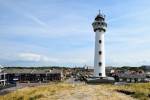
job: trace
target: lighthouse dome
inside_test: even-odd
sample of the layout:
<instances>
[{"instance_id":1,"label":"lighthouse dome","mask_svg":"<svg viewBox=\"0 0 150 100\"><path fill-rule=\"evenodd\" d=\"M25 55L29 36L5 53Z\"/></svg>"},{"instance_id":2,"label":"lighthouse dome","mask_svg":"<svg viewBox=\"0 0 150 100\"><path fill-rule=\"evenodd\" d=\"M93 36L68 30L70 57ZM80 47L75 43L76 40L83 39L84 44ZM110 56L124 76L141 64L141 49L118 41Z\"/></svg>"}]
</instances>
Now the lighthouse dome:
<instances>
[{"instance_id":1,"label":"lighthouse dome","mask_svg":"<svg viewBox=\"0 0 150 100\"><path fill-rule=\"evenodd\" d=\"M95 18L96 21L104 21L105 19L105 15L102 15L100 12Z\"/></svg>"}]
</instances>

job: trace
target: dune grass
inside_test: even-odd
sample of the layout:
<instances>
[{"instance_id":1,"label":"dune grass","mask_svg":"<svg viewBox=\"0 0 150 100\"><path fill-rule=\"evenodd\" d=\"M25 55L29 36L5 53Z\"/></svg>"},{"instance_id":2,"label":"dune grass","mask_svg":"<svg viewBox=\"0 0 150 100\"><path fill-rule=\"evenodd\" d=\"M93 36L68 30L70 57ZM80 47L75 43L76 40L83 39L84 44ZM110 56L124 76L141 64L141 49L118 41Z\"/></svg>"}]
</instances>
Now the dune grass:
<instances>
[{"instance_id":1,"label":"dune grass","mask_svg":"<svg viewBox=\"0 0 150 100\"><path fill-rule=\"evenodd\" d=\"M128 94L135 98L142 100L150 100L150 83L136 83L134 84L135 83L127 85L120 86L116 86L114 87L118 90L122 90L130 93Z\"/></svg>"},{"instance_id":2,"label":"dune grass","mask_svg":"<svg viewBox=\"0 0 150 100\"><path fill-rule=\"evenodd\" d=\"M113 85L108 85L104 84L98 85L77 84L59 83L55 83L53 84L45 85L41 86L31 87L26 87L22 89L19 89L15 91L2 96L0 96L0 100L109 100L107 99L114 100L134 100L134 98L136 98L142 100L148 100L150 99L149 94L150 96L150 83L144 83L140 84L140 83L119 86ZM122 90L130 92L134 93L133 94L127 95L123 93L117 92L117 90Z\"/></svg>"},{"instance_id":3,"label":"dune grass","mask_svg":"<svg viewBox=\"0 0 150 100\"><path fill-rule=\"evenodd\" d=\"M59 90L60 91L64 91L62 90L68 89L68 90L74 87L72 85L62 84L60 85L59 83L55 83L55 84L46 85L34 87L26 87L22 89L19 89L13 92L7 94L3 96L0 96L0 100L37 100L37 99L50 97L55 94L57 94L55 93Z\"/></svg>"}]
</instances>

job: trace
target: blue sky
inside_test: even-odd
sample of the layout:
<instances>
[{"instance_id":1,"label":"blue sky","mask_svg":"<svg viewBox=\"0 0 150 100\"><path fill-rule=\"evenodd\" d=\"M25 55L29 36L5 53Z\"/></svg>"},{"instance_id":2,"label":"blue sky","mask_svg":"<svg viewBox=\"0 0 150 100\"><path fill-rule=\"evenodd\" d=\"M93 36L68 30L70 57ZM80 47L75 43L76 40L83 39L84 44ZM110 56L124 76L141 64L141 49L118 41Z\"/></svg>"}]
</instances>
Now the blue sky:
<instances>
[{"instance_id":1,"label":"blue sky","mask_svg":"<svg viewBox=\"0 0 150 100\"><path fill-rule=\"evenodd\" d=\"M108 24L107 32L105 33L106 65L117 66L122 66L126 65L135 66L146 65L150 64L150 5L150 0L85 0L0 0L0 64L4 66L40 66L44 65L73 66L79 66L88 65L93 66L94 58L94 34L91 23L94 21L94 18L97 14L100 8L106 16L106 20Z\"/></svg>"}]
</instances>

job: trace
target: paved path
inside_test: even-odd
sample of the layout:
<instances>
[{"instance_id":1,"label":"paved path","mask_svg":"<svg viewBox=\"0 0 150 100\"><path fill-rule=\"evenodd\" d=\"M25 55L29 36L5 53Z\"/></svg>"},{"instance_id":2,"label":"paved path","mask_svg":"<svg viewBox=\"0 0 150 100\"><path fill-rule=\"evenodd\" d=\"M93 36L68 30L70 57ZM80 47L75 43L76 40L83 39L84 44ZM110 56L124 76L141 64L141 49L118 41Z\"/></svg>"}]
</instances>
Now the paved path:
<instances>
[{"instance_id":1,"label":"paved path","mask_svg":"<svg viewBox=\"0 0 150 100\"><path fill-rule=\"evenodd\" d=\"M75 81L75 78L72 77L68 79L64 82L74 84L85 83L84 81Z\"/></svg>"}]
</instances>

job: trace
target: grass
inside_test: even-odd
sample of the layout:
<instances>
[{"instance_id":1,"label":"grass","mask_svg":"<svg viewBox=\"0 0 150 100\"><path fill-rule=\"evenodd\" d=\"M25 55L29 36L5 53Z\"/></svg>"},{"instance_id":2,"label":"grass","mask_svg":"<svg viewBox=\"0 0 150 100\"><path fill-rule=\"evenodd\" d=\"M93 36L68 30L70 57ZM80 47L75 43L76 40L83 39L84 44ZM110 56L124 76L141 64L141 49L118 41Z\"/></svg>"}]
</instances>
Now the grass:
<instances>
[{"instance_id":1,"label":"grass","mask_svg":"<svg viewBox=\"0 0 150 100\"><path fill-rule=\"evenodd\" d=\"M11 93L7 94L3 96L0 96L0 100L12 100L13 97L13 100L37 100L37 99L50 97L50 96L55 94L58 90L61 91L65 90L66 89L70 90L68 89L74 88L72 87L74 86L65 84L61 84L55 83L57 84L53 84L42 86L32 87L28 87L21 89L19 89Z\"/></svg>"},{"instance_id":2,"label":"grass","mask_svg":"<svg viewBox=\"0 0 150 100\"><path fill-rule=\"evenodd\" d=\"M125 85L122 86L110 85L103 84L99 85L77 84L59 83L55 83L55 84L44 85L42 86L32 87L28 87L21 89L19 89L15 91L2 96L0 96L0 100L59 100L57 99L62 100L97 100L101 99L102 100L107 100L111 98L111 100L131 100L135 98L142 100L150 100L150 83L140 83ZM124 94L126 93L121 92L117 92L118 90L125 91L128 93L130 94L128 95ZM131 91L131 95L130 93Z\"/></svg>"},{"instance_id":3,"label":"grass","mask_svg":"<svg viewBox=\"0 0 150 100\"><path fill-rule=\"evenodd\" d=\"M130 95L135 98L137 98L141 100L150 100L150 83L135 83L137 84L132 84L120 86L118 86L114 87L118 90L122 90L132 93Z\"/></svg>"}]
</instances>

